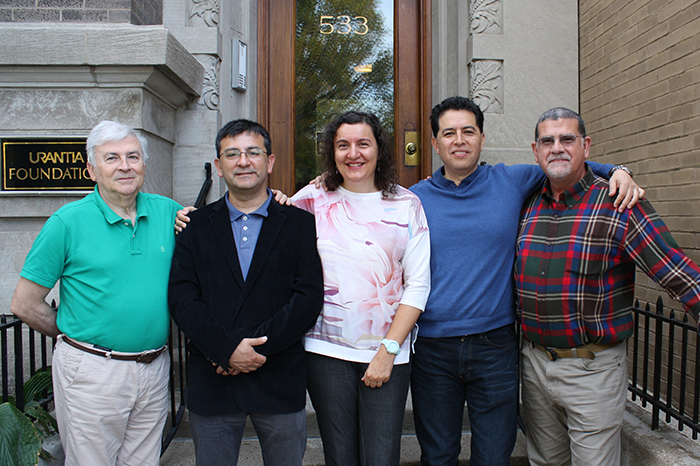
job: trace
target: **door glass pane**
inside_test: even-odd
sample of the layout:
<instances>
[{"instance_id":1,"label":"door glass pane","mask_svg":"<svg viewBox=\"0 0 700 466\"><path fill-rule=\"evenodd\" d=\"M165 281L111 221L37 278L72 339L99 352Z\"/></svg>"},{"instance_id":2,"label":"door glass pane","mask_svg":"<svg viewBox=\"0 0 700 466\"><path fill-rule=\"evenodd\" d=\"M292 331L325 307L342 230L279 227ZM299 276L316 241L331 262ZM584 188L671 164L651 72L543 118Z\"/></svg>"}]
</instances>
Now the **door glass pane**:
<instances>
[{"instance_id":1,"label":"door glass pane","mask_svg":"<svg viewBox=\"0 0 700 466\"><path fill-rule=\"evenodd\" d=\"M394 111L394 0L296 0L296 137L295 150L297 191L323 170L323 165L317 154L318 142L325 125L340 113L350 110L371 112L377 115L393 139Z\"/></svg>"}]
</instances>

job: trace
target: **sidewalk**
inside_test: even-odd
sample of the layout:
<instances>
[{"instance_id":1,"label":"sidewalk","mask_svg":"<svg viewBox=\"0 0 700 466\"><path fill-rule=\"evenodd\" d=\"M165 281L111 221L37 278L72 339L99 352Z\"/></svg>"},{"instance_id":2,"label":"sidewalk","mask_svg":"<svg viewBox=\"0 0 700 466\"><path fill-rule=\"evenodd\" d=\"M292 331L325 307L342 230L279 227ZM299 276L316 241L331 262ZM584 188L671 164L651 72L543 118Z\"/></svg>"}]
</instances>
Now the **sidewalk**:
<instances>
[{"instance_id":1,"label":"sidewalk","mask_svg":"<svg viewBox=\"0 0 700 466\"><path fill-rule=\"evenodd\" d=\"M195 466L195 460L194 449L186 413L175 437L161 459L160 466ZM410 393L407 402L402 441L401 464L408 466L419 466L420 450L415 434ZM319 466L324 465L322 444L320 438L313 408L307 398L307 432L308 438L306 452L304 458L304 466ZM239 458L239 466L263 466L260 448L253 427L249 424L245 431ZM527 466L525 447L525 440L523 434L518 430L518 437L511 461L511 466ZM462 448L460 456L460 465L468 465L470 436L468 419L465 412L464 430L462 436Z\"/></svg>"}]
</instances>

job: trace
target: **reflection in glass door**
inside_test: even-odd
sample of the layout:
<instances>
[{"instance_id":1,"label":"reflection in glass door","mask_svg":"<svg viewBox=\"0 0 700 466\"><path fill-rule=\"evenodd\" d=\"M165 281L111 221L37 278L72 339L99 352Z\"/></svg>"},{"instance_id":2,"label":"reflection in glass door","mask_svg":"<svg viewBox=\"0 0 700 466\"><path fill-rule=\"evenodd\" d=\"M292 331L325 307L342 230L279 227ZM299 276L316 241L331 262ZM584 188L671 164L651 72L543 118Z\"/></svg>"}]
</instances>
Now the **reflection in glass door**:
<instances>
[{"instance_id":1,"label":"reflection in glass door","mask_svg":"<svg viewBox=\"0 0 700 466\"><path fill-rule=\"evenodd\" d=\"M311 179L321 172L323 168L318 156L318 141L325 125L340 113L350 110L372 112L378 116L388 134L394 136L394 0L297 0L296 5L296 71L295 94L295 168L296 190L300 189Z\"/></svg>"}]
</instances>

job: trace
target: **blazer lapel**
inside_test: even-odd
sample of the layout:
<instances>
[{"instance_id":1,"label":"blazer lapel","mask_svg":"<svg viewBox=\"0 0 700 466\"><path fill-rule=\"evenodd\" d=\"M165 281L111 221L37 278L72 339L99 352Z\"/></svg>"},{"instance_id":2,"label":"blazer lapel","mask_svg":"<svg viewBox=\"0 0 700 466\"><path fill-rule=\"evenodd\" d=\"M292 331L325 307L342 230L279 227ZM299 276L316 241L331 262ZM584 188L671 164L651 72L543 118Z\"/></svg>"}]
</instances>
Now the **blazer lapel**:
<instances>
[{"instance_id":1,"label":"blazer lapel","mask_svg":"<svg viewBox=\"0 0 700 466\"><path fill-rule=\"evenodd\" d=\"M268 217L264 219L251 263L245 283L246 283L243 293L243 299L247 295L248 291L259 275L280 232L287 218L283 208L273 199L268 208Z\"/></svg>"},{"instance_id":2,"label":"blazer lapel","mask_svg":"<svg viewBox=\"0 0 700 466\"><path fill-rule=\"evenodd\" d=\"M242 274L239 260L231 226L229 212L224 198L220 198L212 213L209 218L213 229L223 252L223 254L230 268L233 275L241 288L243 288L245 283Z\"/></svg>"}]
</instances>

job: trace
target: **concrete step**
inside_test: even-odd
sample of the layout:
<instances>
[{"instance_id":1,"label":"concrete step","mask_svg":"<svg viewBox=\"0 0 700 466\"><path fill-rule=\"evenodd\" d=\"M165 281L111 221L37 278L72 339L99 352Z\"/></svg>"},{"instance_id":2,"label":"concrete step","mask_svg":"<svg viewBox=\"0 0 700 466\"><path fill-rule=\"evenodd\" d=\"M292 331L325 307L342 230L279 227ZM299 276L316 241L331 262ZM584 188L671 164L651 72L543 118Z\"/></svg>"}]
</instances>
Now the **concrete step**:
<instances>
[{"instance_id":1,"label":"concrete step","mask_svg":"<svg viewBox=\"0 0 700 466\"><path fill-rule=\"evenodd\" d=\"M194 446L191 439L175 438L161 459L161 466L195 466ZM243 440L239 457L239 466L263 466L259 444L255 438L247 438ZM401 460L401 465L410 466L420 466L420 449L415 435L406 434L402 437ZM322 444L320 438L308 438L303 466L319 466L324 465ZM515 449L511 458L510 466L524 466L528 465L525 449L525 438L519 431ZM465 432L462 436L462 447L459 466L469 465L469 449L470 434Z\"/></svg>"},{"instance_id":2,"label":"concrete step","mask_svg":"<svg viewBox=\"0 0 700 466\"><path fill-rule=\"evenodd\" d=\"M194 446L191 437L187 413L186 413L175 437L161 459L160 466L195 466ZM420 466L420 448L415 433L411 400L409 392L404 420L401 453L401 465L412 466ZM315 411L307 398L307 433L308 437L307 446L303 462L304 466L316 466L324 465L323 449L317 425ZM248 422L241 447L238 466L263 466L260 447L252 425ZM469 464L471 434L468 417L465 408L464 429L462 435L460 461L460 466ZM511 460L511 466L527 466L527 459L524 435L518 430L518 436Z\"/></svg>"}]
</instances>

